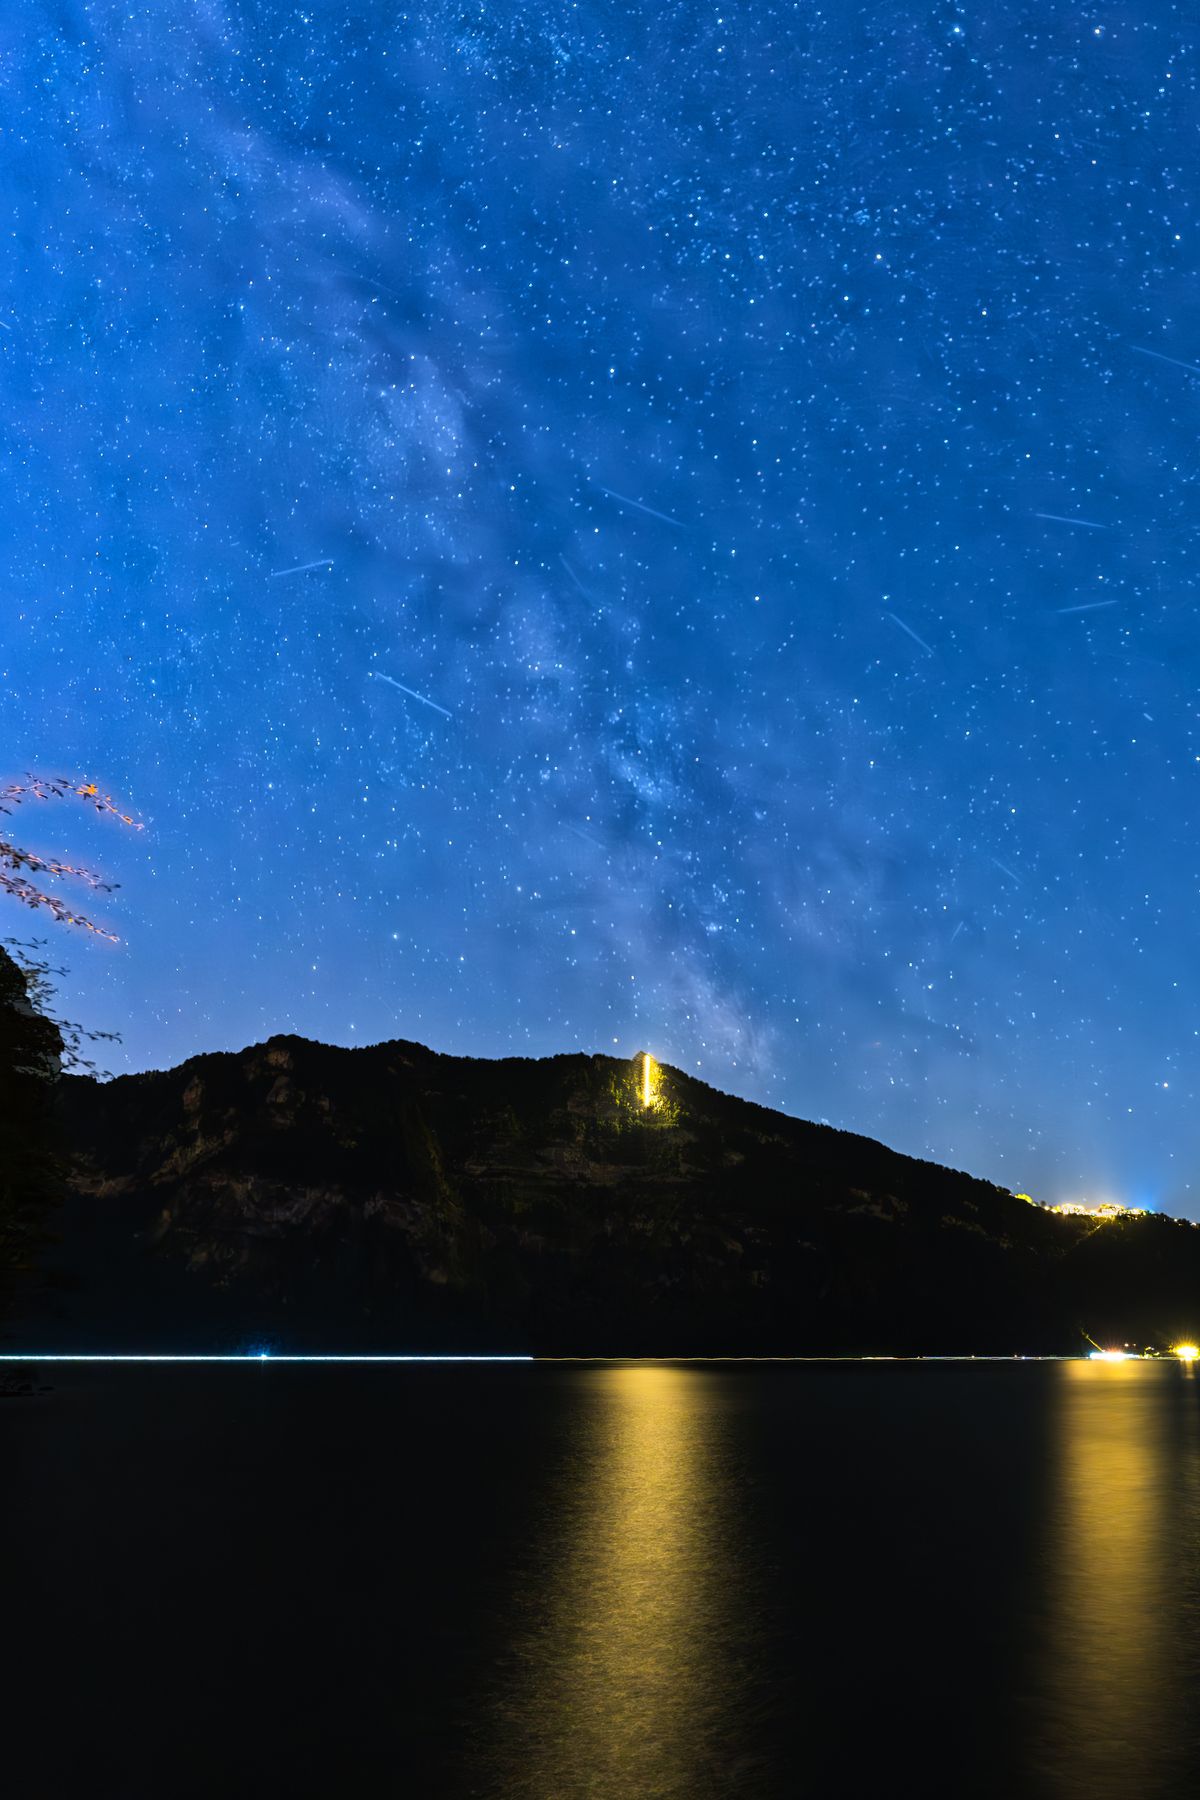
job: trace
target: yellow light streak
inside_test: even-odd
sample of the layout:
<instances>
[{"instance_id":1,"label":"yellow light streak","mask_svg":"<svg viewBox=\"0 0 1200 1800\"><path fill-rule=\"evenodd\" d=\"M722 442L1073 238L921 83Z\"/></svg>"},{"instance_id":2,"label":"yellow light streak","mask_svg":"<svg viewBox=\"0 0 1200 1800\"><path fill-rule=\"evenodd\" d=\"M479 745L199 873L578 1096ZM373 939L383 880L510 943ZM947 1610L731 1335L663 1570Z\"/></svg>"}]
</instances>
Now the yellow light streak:
<instances>
[{"instance_id":1,"label":"yellow light streak","mask_svg":"<svg viewBox=\"0 0 1200 1800\"><path fill-rule=\"evenodd\" d=\"M1163 1371L1141 1368L1131 1359L1118 1364L1063 1362L1049 1384L1039 1567L1045 1571L1036 1647L1029 1645L1029 1681L1045 1710L1039 1718L1039 1751L1053 1768L1066 1762L1079 1773L1078 1793L1149 1794L1171 1786L1174 1755L1166 1694L1180 1660L1174 1609L1178 1560L1188 1527L1175 1521L1178 1507L1175 1420L1157 1390ZM1142 1735L1148 1716L1157 1724Z\"/></svg>"},{"instance_id":2,"label":"yellow light streak","mask_svg":"<svg viewBox=\"0 0 1200 1800\"><path fill-rule=\"evenodd\" d=\"M642 1055L642 1105L648 1109L653 1103L652 1068L652 1056L647 1052Z\"/></svg>"},{"instance_id":3,"label":"yellow light streak","mask_svg":"<svg viewBox=\"0 0 1200 1800\"><path fill-rule=\"evenodd\" d=\"M1200 1347L1193 1343L1181 1343L1173 1346L1173 1354L1182 1361L1191 1362L1200 1358Z\"/></svg>"}]
</instances>

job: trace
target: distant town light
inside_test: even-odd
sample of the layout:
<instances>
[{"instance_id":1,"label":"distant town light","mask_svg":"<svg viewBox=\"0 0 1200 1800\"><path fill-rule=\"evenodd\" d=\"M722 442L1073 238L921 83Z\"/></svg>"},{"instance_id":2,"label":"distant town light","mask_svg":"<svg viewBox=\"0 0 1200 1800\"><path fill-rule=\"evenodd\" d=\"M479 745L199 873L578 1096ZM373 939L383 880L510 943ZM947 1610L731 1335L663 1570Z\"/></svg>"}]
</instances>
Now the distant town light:
<instances>
[{"instance_id":1,"label":"distant town light","mask_svg":"<svg viewBox=\"0 0 1200 1800\"><path fill-rule=\"evenodd\" d=\"M1145 1216L1149 1209L1142 1207L1127 1206L1114 1202L1061 1201L1056 1203L1033 1202L1045 1210L1061 1215L1077 1216L1090 1219L1097 1223L1119 1219ZM1028 1195L1016 1197L1029 1199Z\"/></svg>"},{"instance_id":2,"label":"distant town light","mask_svg":"<svg viewBox=\"0 0 1200 1800\"><path fill-rule=\"evenodd\" d=\"M1128 1353L1121 1349L1096 1349L1090 1352L1089 1360L1098 1360L1113 1363L1126 1361Z\"/></svg>"}]
</instances>

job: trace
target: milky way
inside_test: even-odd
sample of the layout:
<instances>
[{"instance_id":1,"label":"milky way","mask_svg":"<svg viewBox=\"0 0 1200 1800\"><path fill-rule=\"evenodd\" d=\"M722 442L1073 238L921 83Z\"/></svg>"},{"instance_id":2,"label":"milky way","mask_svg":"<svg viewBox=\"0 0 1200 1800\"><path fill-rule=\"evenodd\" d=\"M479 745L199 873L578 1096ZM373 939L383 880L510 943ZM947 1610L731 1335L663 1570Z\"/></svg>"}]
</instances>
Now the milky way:
<instances>
[{"instance_id":1,"label":"milky way","mask_svg":"<svg viewBox=\"0 0 1200 1800\"><path fill-rule=\"evenodd\" d=\"M67 1011L124 1035L112 1068L158 1066L288 1029L347 1044L404 1036L462 1054L650 1050L720 1086L1054 1198L1088 1195L1200 1212L1195 909L1200 867L1195 561L1200 539L1196 28L1185 8L1151 2L1141 17L1036 1L981 18L955 6L471 6L10 2L0 19L0 374L4 388L2 767L97 780L146 821L141 835L60 807L21 819L36 849L88 857L123 883L106 910L120 947L56 936Z\"/></svg>"}]
</instances>

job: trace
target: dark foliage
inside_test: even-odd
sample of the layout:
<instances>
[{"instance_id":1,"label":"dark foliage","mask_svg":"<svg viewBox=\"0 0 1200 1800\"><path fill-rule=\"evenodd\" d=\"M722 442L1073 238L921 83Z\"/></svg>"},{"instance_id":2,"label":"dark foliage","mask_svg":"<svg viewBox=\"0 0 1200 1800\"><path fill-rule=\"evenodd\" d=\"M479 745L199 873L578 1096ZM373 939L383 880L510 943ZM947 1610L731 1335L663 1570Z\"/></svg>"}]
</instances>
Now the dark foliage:
<instances>
[{"instance_id":1,"label":"dark foliage","mask_svg":"<svg viewBox=\"0 0 1200 1800\"><path fill-rule=\"evenodd\" d=\"M1200 1333L1200 1230L1158 1217L1104 1223L1050 1214L985 1181L896 1154L878 1143L732 1099L675 1070L664 1071L660 1108L637 1105L637 1066L600 1056L490 1062L441 1056L404 1041L345 1051L285 1036L234 1055L201 1056L167 1073L61 1083L61 1124L79 1159L68 1239L77 1278L92 1287L70 1329L97 1344L281 1340L294 1346L525 1347L581 1354L805 1352L1075 1352L1093 1338L1154 1344Z\"/></svg>"},{"instance_id":2,"label":"dark foliage","mask_svg":"<svg viewBox=\"0 0 1200 1800\"><path fill-rule=\"evenodd\" d=\"M63 1040L57 1025L37 1007L37 988L15 958L0 947L0 1308L10 1298L14 1282L31 1268L37 1250L45 1241L49 1211L61 1193L61 1177L52 1147L51 1094L62 1064Z\"/></svg>"}]
</instances>

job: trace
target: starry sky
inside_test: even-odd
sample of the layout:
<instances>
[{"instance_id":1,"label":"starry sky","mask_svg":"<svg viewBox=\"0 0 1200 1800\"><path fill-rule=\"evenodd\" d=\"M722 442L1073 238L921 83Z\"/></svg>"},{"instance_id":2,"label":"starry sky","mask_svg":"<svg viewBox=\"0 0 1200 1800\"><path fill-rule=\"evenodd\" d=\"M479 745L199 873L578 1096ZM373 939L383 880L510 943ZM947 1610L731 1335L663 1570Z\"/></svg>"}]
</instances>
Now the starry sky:
<instances>
[{"instance_id":1,"label":"starry sky","mask_svg":"<svg viewBox=\"0 0 1200 1800\"><path fill-rule=\"evenodd\" d=\"M21 810L22 842L99 867L122 886L87 909L121 935L116 947L49 924L65 1013L124 1035L104 1060L119 1073L293 1031L348 1045L406 1036L461 1055L649 1049L720 1087L1051 1198L1112 1198L1200 1216L1200 1009L1196 995L1200 844L1200 454L1199 109L1195 10L1155 0L1131 10L1027 0L983 14L951 4L435 4L10 0L0 15L1 771L91 778L145 821L138 834L67 801ZM30 917L7 901L3 925L28 936Z\"/></svg>"}]
</instances>

